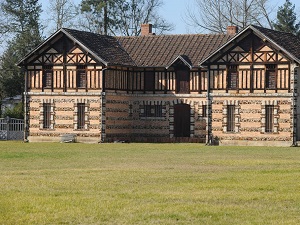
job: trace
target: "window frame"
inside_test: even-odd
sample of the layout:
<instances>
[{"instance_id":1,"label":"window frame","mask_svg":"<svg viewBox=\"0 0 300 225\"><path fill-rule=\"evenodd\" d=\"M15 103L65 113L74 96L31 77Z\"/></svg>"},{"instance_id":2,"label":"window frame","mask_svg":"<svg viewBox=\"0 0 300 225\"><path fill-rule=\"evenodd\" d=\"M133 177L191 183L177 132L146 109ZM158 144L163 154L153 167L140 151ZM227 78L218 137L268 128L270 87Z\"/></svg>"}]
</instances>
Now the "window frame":
<instances>
[{"instance_id":1,"label":"window frame","mask_svg":"<svg viewBox=\"0 0 300 225\"><path fill-rule=\"evenodd\" d=\"M265 108L265 133L273 133L274 131L274 109L275 109L274 105L266 105Z\"/></svg>"},{"instance_id":2,"label":"window frame","mask_svg":"<svg viewBox=\"0 0 300 225\"><path fill-rule=\"evenodd\" d=\"M227 119L226 130L227 132L231 132L231 133L235 132L235 107L237 106L233 105L227 105Z\"/></svg>"},{"instance_id":3,"label":"window frame","mask_svg":"<svg viewBox=\"0 0 300 225\"><path fill-rule=\"evenodd\" d=\"M51 129L51 103L43 103L43 129Z\"/></svg>"},{"instance_id":4,"label":"window frame","mask_svg":"<svg viewBox=\"0 0 300 225\"><path fill-rule=\"evenodd\" d=\"M207 105L202 105L202 117L207 117Z\"/></svg>"},{"instance_id":5,"label":"window frame","mask_svg":"<svg viewBox=\"0 0 300 225\"><path fill-rule=\"evenodd\" d=\"M145 71L144 74L144 90L147 91L155 91L155 71Z\"/></svg>"},{"instance_id":6,"label":"window frame","mask_svg":"<svg viewBox=\"0 0 300 225\"><path fill-rule=\"evenodd\" d=\"M227 67L227 89L230 90L236 90L238 87L238 66L236 65L231 65ZM236 79L233 79L234 78Z\"/></svg>"},{"instance_id":7,"label":"window frame","mask_svg":"<svg viewBox=\"0 0 300 225\"><path fill-rule=\"evenodd\" d=\"M276 72L277 70L277 66L274 64L268 64L266 65L265 78L265 85L266 89L272 89L270 90L276 89L276 82L277 76Z\"/></svg>"},{"instance_id":8,"label":"window frame","mask_svg":"<svg viewBox=\"0 0 300 225\"><path fill-rule=\"evenodd\" d=\"M76 75L77 83L76 81L77 88L82 89L86 88L87 84L87 72L86 67L87 69L86 65L78 65L76 68Z\"/></svg>"},{"instance_id":9,"label":"window frame","mask_svg":"<svg viewBox=\"0 0 300 225\"><path fill-rule=\"evenodd\" d=\"M143 111L141 117L144 118L162 118L163 116L163 105L159 105L147 104L148 105L143 105Z\"/></svg>"},{"instance_id":10,"label":"window frame","mask_svg":"<svg viewBox=\"0 0 300 225\"><path fill-rule=\"evenodd\" d=\"M85 111L86 105L85 103L78 103L77 106L77 129L80 130L86 129L85 128L86 123L85 120L85 113L86 115Z\"/></svg>"},{"instance_id":11,"label":"window frame","mask_svg":"<svg viewBox=\"0 0 300 225\"><path fill-rule=\"evenodd\" d=\"M179 94L190 94L190 78L191 80L190 72L189 68L185 67L180 67L176 68L176 93Z\"/></svg>"},{"instance_id":12,"label":"window frame","mask_svg":"<svg viewBox=\"0 0 300 225\"><path fill-rule=\"evenodd\" d=\"M48 65L43 67L43 80L42 84L43 88L52 88L53 86L53 67L52 65Z\"/></svg>"}]
</instances>

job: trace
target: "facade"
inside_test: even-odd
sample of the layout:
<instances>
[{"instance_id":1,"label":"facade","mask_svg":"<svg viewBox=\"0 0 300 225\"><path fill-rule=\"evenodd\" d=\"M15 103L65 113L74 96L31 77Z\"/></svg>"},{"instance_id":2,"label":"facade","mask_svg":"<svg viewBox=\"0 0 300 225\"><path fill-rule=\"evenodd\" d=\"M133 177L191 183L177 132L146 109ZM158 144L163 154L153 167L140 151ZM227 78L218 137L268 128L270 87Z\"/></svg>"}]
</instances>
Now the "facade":
<instances>
[{"instance_id":1,"label":"facade","mask_svg":"<svg viewBox=\"0 0 300 225\"><path fill-rule=\"evenodd\" d=\"M297 94L298 90L297 81L299 75L298 68L300 61L300 40L291 34L271 30L251 25L237 34L235 27L228 27L228 34L162 35L154 35L149 24L142 26L142 35L138 37L112 37L68 29L59 30L18 63L25 69L25 94L26 126L25 139L32 141L60 141L63 134L75 134L79 142L107 142L118 141L141 142L198 142L225 145L271 145L288 146L295 145L300 137L300 130L296 120L300 117L300 100Z\"/></svg>"}]
</instances>

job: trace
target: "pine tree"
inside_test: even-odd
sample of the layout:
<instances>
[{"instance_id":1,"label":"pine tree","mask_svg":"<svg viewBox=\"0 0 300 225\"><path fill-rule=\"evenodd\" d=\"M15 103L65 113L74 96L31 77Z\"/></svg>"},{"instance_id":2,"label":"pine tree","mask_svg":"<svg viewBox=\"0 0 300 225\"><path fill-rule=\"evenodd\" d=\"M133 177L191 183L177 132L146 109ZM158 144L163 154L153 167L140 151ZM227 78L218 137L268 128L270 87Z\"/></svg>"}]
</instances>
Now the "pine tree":
<instances>
[{"instance_id":1,"label":"pine tree","mask_svg":"<svg viewBox=\"0 0 300 225\"><path fill-rule=\"evenodd\" d=\"M81 12L86 14L89 15L85 18L89 20L89 25L91 24L96 28L95 31L100 34L104 34L107 35L108 33L108 28L112 26L113 22L114 21L109 18L113 15L114 1L112 0L82 0L81 5Z\"/></svg>"},{"instance_id":2,"label":"pine tree","mask_svg":"<svg viewBox=\"0 0 300 225\"><path fill-rule=\"evenodd\" d=\"M300 23L298 22L297 21L297 17L295 11L295 5L294 5L289 1L291 0L286 0L286 2L280 7L279 8L277 12L277 21L274 25L275 30L292 33L298 36L300 35L300 30L299 32L300 27Z\"/></svg>"},{"instance_id":3,"label":"pine tree","mask_svg":"<svg viewBox=\"0 0 300 225\"><path fill-rule=\"evenodd\" d=\"M41 11L41 7L38 3L38 0L7 0L1 3L1 8L8 19L8 23L2 25L12 38L8 43L8 47L4 52L1 59L0 84L2 98L5 97L23 93L24 89L24 75L16 65L21 59L42 41L41 31L41 26L39 22L39 18Z\"/></svg>"}]
</instances>

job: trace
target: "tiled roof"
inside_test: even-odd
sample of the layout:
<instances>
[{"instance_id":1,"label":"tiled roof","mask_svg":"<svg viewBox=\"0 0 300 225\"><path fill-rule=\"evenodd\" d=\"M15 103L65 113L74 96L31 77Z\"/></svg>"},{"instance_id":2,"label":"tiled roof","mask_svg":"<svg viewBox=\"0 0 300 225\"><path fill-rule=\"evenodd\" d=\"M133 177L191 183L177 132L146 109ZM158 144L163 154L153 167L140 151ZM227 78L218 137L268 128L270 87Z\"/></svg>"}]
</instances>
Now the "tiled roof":
<instances>
[{"instance_id":1,"label":"tiled roof","mask_svg":"<svg viewBox=\"0 0 300 225\"><path fill-rule=\"evenodd\" d=\"M63 29L72 36L78 41L91 51L93 52L100 58L108 65L123 65L134 66L135 64L134 62L117 40L117 39L111 36L97 34L89 32L81 31L71 29L67 29Z\"/></svg>"},{"instance_id":2,"label":"tiled roof","mask_svg":"<svg viewBox=\"0 0 300 225\"><path fill-rule=\"evenodd\" d=\"M169 67L180 60L189 67L197 67L202 63L215 54L228 43L228 40L238 38L244 32L250 29L254 30L257 34L260 34L271 42L276 45L293 59L300 63L300 39L289 33L281 32L251 25L235 36L220 34L198 34L176 35L151 35L145 36L115 37L70 29L62 29L58 31L20 61L18 65L21 65L52 38L56 36L58 33L63 32L89 52L98 60L107 66L114 65L149 67Z\"/></svg>"},{"instance_id":3,"label":"tiled roof","mask_svg":"<svg viewBox=\"0 0 300 225\"><path fill-rule=\"evenodd\" d=\"M131 57L138 66L149 67L166 67L170 65L178 56L182 55L191 62L192 66L198 66L199 62L223 44L227 42L232 36L228 35L216 34L190 34L186 35L160 35L158 36L154 35L131 37L117 37L117 38L121 44Z\"/></svg>"},{"instance_id":4,"label":"tiled roof","mask_svg":"<svg viewBox=\"0 0 300 225\"><path fill-rule=\"evenodd\" d=\"M282 32L269 29L257 26L252 25L253 27L266 36L271 40L291 54L298 59L300 59L300 39L296 36L290 33Z\"/></svg>"}]
</instances>

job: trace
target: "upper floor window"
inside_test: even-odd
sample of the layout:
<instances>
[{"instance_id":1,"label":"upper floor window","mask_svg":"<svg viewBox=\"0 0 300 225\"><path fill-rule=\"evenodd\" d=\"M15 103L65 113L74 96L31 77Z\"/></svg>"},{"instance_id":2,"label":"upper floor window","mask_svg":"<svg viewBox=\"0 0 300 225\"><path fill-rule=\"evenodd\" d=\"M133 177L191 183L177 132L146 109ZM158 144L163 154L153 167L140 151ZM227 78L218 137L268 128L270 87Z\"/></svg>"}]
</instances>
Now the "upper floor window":
<instances>
[{"instance_id":1,"label":"upper floor window","mask_svg":"<svg viewBox=\"0 0 300 225\"><path fill-rule=\"evenodd\" d=\"M227 88L230 89L236 89L238 85L237 79L238 77L238 72L237 67L236 65L232 65L228 67L227 74Z\"/></svg>"},{"instance_id":2,"label":"upper floor window","mask_svg":"<svg viewBox=\"0 0 300 225\"><path fill-rule=\"evenodd\" d=\"M190 79L189 70L187 69L178 69L176 72L176 91L177 93L186 94L190 93Z\"/></svg>"},{"instance_id":3,"label":"upper floor window","mask_svg":"<svg viewBox=\"0 0 300 225\"><path fill-rule=\"evenodd\" d=\"M84 65L79 65L81 66L77 66L77 87L80 88L85 88L86 86L86 66Z\"/></svg>"},{"instance_id":4,"label":"upper floor window","mask_svg":"<svg viewBox=\"0 0 300 225\"><path fill-rule=\"evenodd\" d=\"M276 65L272 65L274 64L270 65L266 65L266 88L269 89L275 89L276 87Z\"/></svg>"},{"instance_id":5,"label":"upper floor window","mask_svg":"<svg viewBox=\"0 0 300 225\"><path fill-rule=\"evenodd\" d=\"M153 91L155 88L155 72L153 71L145 71L144 76L144 85L145 91Z\"/></svg>"},{"instance_id":6,"label":"upper floor window","mask_svg":"<svg viewBox=\"0 0 300 225\"><path fill-rule=\"evenodd\" d=\"M52 88L53 80L53 66L44 66L43 77L43 87L46 88Z\"/></svg>"}]
</instances>

